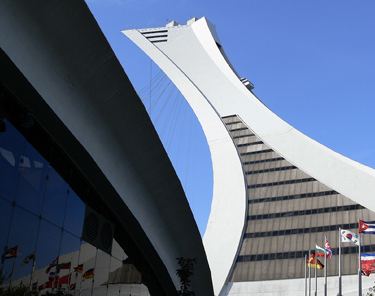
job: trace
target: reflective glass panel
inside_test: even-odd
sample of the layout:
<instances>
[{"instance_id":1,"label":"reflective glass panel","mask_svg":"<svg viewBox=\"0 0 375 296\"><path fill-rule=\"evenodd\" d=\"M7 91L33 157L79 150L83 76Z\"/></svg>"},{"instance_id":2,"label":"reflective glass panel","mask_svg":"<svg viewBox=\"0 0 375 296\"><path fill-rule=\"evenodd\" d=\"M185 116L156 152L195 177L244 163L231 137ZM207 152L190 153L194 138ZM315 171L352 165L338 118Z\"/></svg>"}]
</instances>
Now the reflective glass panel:
<instances>
[{"instance_id":1,"label":"reflective glass panel","mask_svg":"<svg viewBox=\"0 0 375 296\"><path fill-rule=\"evenodd\" d=\"M63 180L59 174L50 166L48 171L45 194L43 205L43 213L42 211L43 218L51 222L60 227L64 226L63 225L66 206L68 187L67 183Z\"/></svg>"},{"instance_id":2,"label":"reflective glass panel","mask_svg":"<svg viewBox=\"0 0 375 296\"><path fill-rule=\"evenodd\" d=\"M7 244L8 248L11 248L18 245L18 250L16 259L16 263L14 266L13 280L21 279L20 278L31 274L32 263L21 265L24 259L35 252L35 249L38 235L39 219L37 216L19 207L15 206L13 215L12 220L9 237ZM13 258L5 260L9 263L13 264ZM8 270L11 272L12 268ZM17 285L17 282L13 283Z\"/></svg>"},{"instance_id":3,"label":"reflective glass panel","mask_svg":"<svg viewBox=\"0 0 375 296\"><path fill-rule=\"evenodd\" d=\"M17 190L17 195L16 200L17 204L34 213L37 215L40 215L42 206L43 198L45 187L46 177L48 169L48 164L46 160L27 142L25 149L22 166L20 168L20 175Z\"/></svg>"},{"instance_id":4,"label":"reflective glass panel","mask_svg":"<svg viewBox=\"0 0 375 296\"><path fill-rule=\"evenodd\" d=\"M43 295L48 293L68 295L149 295L147 288L141 284L142 278L140 273L130 261L127 256L117 242L113 240L111 256L86 242L81 239L86 206L80 197L70 188L68 184L51 165L49 161L55 157L53 145L46 147L45 151L51 151L46 160L10 123L6 121L7 129L5 133L0 133L0 248L5 249L5 258L1 278L5 279L0 285L6 285L11 281L11 288L24 287L26 292L29 287ZM77 182L73 185L78 187L79 192L88 192L88 188L83 184ZM65 162L63 158L53 163Z\"/></svg>"},{"instance_id":5,"label":"reflective glass panel","mask_svg":"<svg viewBox=\"0 0 375 296\"><path fill-rule=\"evenodd\" d=\"M85 212L85 205L79 197L75 193L72 189L69 189L67 196L67 201L65 217L64 226L63 224L64 229L70 232L78 237L81 237Z\"/></svg>"},{"instance_id":6,"label":"reflective glass panel","mask_svg":"<svg viewBox=\"0 0 375 296\"><path fill-rule=\"evenodd\" d=\"M24 151L26 141L22 135L7 121L5 119L6 127L6 132L0 133L0 196L9 200L12 201L14 200L17 186L20 166L20 161Z\"/></svg>"},{"instance_id":7,"label":"reflective glass panel","mask_svg":"<svg viewBox=\"0 0 375 296\"><path fill-rule=\"evenodd\" d=\"M2 198L0 198L0 226L1 224L0 231L0 247L2 251L7 243L7 239L9 234L11 222L12 209L12 205L9 201Z\"/></svg>"},{"instance_id":8,"label":"reflective glass panel","mask_svg":"<svg viewBox=\"0 0 375 296\"><path fill-rule=\"evenodd\" d=\"M40 230L38 235L38 239L36 253L36 268L39 269L47 267L59 256L60 245L61 239L61 229L50 223L42 219L40 226Z\"/></svg>"}]
</instances>

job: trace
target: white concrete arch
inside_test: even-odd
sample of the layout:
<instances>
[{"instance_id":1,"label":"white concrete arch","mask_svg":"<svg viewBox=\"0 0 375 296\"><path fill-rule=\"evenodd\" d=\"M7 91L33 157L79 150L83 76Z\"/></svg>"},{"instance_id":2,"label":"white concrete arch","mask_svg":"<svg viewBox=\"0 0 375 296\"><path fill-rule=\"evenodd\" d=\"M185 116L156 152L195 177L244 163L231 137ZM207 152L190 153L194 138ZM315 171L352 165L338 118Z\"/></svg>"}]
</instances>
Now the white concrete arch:
<instances>
[{"instance_id":1,"label":"white concrete arch","mask_svg":"<svg viewBox=\"0 0 375 296\"><path fill-rule=\"evenodd\" d=\"M155 275L158 295L173 295L180 286L180 280L175 271L179 268L176 257L196 258L199 263L196 267L191 289L199 295L213 295L209 268L198 229L179 180L145 109L118 60L84 1L70 0L57 3L49 1L27 2L14 0L0 2L0 83L6 85L21 100L23 105L32 108L32 116L59 146L103 199L105 204L123 227L127 229L142 255L143 262L147 262Z\"/></svg>"}]
</instances>

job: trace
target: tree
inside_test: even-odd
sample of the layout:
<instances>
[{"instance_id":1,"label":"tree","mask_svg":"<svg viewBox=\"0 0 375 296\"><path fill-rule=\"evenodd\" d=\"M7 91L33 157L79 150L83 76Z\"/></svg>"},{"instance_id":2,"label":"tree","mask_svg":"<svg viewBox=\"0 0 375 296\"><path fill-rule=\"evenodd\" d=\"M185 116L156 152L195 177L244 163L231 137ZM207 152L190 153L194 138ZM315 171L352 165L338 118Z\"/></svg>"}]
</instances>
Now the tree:
<instances>
[{"instance_id":1,"label":"tree","mask_svg":"<svg viewBox=\"0 0 375 296\"><path fill-rule=\"evenodd\" d=\"M197 263L195 258L191 259L185 259L182 257L178 257L180 258L176 258L180 267L180 268L176 270L176 274L180 279L180 290L177 291L176 295L181 296L193 296L196 294L192 291L190 291L190 287L191 283L190 277L194 274L194 264L196 264Z\"/></svg>"}]
</instances>

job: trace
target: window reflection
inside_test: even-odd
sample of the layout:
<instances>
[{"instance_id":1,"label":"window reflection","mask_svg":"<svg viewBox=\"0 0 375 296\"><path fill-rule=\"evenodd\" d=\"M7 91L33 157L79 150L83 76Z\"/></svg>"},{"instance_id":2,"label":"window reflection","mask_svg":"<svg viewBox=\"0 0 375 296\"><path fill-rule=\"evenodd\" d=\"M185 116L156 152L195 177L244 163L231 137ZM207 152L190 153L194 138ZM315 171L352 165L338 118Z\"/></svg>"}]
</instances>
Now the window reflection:
<instances>
[{"instance_id":1,"label":"window reflection","mask_svg":"<svg viewBox=\"0 0 375 296\"><path fill-rule=\"evenodd\" d=\"M77 266L78 264L78 260L81 243L81 239L71 234L66 231L63 231L62 236L62 241L61 246L59 252L61 254L67 255L71 254L70 257L69 261L72 265Z\"/></svg>"},{"instance_id":2,"label":"window reflection","mask_svg":"<svg viewBox=\"0 0 375 296\"><path fill-rule=\"evenodd\" d=\"M40 216L42 204L48 166L47 161L27 142L25 149L22 166L20 166L19 175L19 181L17 189L17 195L16 200L17 204L31 212Z\"/></svg>"},{"instance_id":3,"label":"window reflection","mask_svg":"<svg viewBox=\"0 0 375 296\"><path fill-rule=\"evenodd\" d=\"M104 295L107 288L108 282L108 277L110 270L110 263L111 259L109 255L106 253L100 250L98 250L95 264L94 285L93 295Z\"/></svg>"},{"instance_id":4,"label":"window reflection","mask_svg":"<svg viewBox=\"0 0 375 296\"><path fill-rule=\"evenodd\" d=\"M12 204L8 201L2 198L0 198L0 226L1 224L0 231L0 241L2 244L1 246L0 244L0 248L3 248L7 243L7 239L9 234L10 228L11 219L12 211Z\"/></svg>"},{"instance_id":5,"label":"window reflection","mask_svg":"<svg viewBox=\"0 0 375 296\"><path fill-rule=\"evenodd\" d=\"M82 233L83 224L85 211L85 207L84 203L83 203L72 189L68 189L65 220L63 225L64 229L70 232L76 236L80 237Z\"/></svg>"},{"instance_id":6,"label":"window reflection","mask_svg":"<svg viewBox=\"0 0 375 296\"><path fill-rule=\"evenodd\" d=\"M26 141L23 136L10 124L6 121L7 131L4 133L0 133L0 190L1 188L0 195L1 197L11 201L15 200L15 194L16 192L19 174L21 155L22 157Z\"/></svg>"},{"instance_id":7,"label":"window reflection","mask_svg":"<svg viewBox=\"0 0 375 296\"><path fill-rule=\"evenodd\" d=\"M12 222L10 226L10 230L9 237L7 241L7 248L18 246L18 252L16 260L17 264L15 264L14 268L13 279L23 277L31 273L31 264L26 264L23 266L21 266L22 261L29 255L34 253L37 239L38 228L39 224L39 219L34 215L16 206L15 206L13 211ZM12 272L13 264L13 260L9 259L4 261L8 264L4 265L4 270L10 274ZM5 268L6 265L9 268ZM11 267L8 265L12 265Z\"/></svg>"},{"instance_id":8,"label":"window reflection","mask_svg":"<svg viewBox=\"0 0 375 296\"><path fill-rule=\"evenodd\" d=\"M66 204L68 191L68 186L67 184L54 169L50 166L48 171L44 201L43 202L43 209L42 216L47 220L61 227L63 226L64 217L66 208Z\"/></svg>"},{"instance_id":9,"label":"window reflection","mask_svg":"<svg viewBox=\"0 0 375 296\"><path fill-rule=\"evenodd\" d=\"M61 292L66 295L140 295L149 295L147 288L142 283L142 276L133 265L126 261L127 256L117 242L113 239L111 255L82 240L82 232L85 216L86 205L69 185L69 177L62 178L49 162L52 158L56 162L65 160L56 160L57 155L52 148L48 161L6 120L7 131L0 134L0 247L4 249L5 256L0 275L0 293L5 293L10 289L21 289L42 295L49 293L56 294Z\"/></svg>"},{"instance_id":10,"label":"window reflection","mask_svg":"<svg viewBox=\"0 0 375 296\"><path fill-rule=\"evenodd\" d=\"M52 262L59 256L60 245L61 239L61 229L47 221L41 220L36 251L36 257L37 259L36 268L39 269L49 265Z\"/></svg>"}]
</instances>

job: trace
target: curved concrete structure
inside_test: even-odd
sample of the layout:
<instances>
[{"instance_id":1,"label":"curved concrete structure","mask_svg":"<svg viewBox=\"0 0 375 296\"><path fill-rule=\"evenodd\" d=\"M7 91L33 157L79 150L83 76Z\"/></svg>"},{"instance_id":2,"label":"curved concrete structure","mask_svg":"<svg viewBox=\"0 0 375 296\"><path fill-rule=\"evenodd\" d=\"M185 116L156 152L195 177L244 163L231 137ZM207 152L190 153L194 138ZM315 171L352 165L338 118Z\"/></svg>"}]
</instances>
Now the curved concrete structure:
<instances>
[{"instance_id":1,"label":"curved concrete structure","mask_svg":"<svg viewBox=\"0 0 375 296\"><path fill-rule=\"evenodd\" d=\"M206 81L207 73L196 71L190 59L181 55L181 44L172 42L182 36L187 39L183 44L190 44L188 46L198 63L206 61L210 59L207 54L201 47L200 41L196 39L195 31L191 29L203 23L198 29L204 34L210 33L204 19L193 26L181 27L168 27L168 42L165 49L162 43L156 47L145 37L152 37L162 31L160 28L152 29L123 31L127 36L149 55L162 70L166 73L188 101L200 121L208 143L211 155L213 167L214 195L210 217L204 238L205 247L214 282L215 296L224 284L235 258L242 235L246 212L246 189L242 166L235 146L212 103L208 99L206 93L196 85L195 78L191 77L191 73L181 69L184 67L200 75L198 81ZM214 88L217 86L214 77L210 86ZM221 237L225 237L225 240L217 241Z\"/></svg>"},{"instance_id":2,"label":"curved concrete structure","mask_svg":"<svg viewBox=\"0 0 375 296\"><path fill-rule=\"evenodd\" d=\"M375 170L353 161L323 146L300 132L281 119L264 105L251 91L252 85L245 79L241 79L231 65L224 52L214 26L204 17L198 20L194 18L185 26L173 22L162 28L123 31L123 33L142 49L169 77L179 89L194 110L204 130L211 153L214 177L214 189L211 213L204 239L204 243L212 273L215 295L231 293L224 288L226 283L232 281L241 281L245 284L247 271L232 272L245 261L258 261L267 265L258 266L259 270L268 268L269 258L278 258L275 251L262 255L267 242L259 242L258 252L262 258L245 259L247 253L245 241L250 237L258 237L261 230L266 240L269 235L264 232L285 227L285 242L293 235L295 254L281 255L281 259L289 258L294 262L302 253L314 248L313 239L319 239L324 232L335 230L349 222L348 218L328 218L326 223L333 227L309 231L295 228L295 233L290 231L294 224L304 223L305 227L311 225L298 217L289 221L287 216L310 215L317 225L326 218L317 216L321 213L346 210L336 206L342 204L350 204L356 217L349 218L352 223L348 227L355 229L354 220L365 216L372 220L375 216L370 211L364 212L356 211L364 207L375 212L373 197L375 190ZM259 209L269 207L270 203L260 204L256 188L266 188L297 183L312 184L311 188L296 192L290 186L282 192L276 193L270 192L264 196L271 200L272 194L279 194L280 199L306 198L306 205L301 201L301 205L281 203L263 212ZM272 171L293 171L287 179L265 182L275 175L269 169L255 170L245 173L245 165L272 161L284 162L283 166ZM272 158L245 162L245 155L254 155L259 152L276 154ZM270 228L265 224L254 234L252 227L258 227L256 222L245 220L270 219L276 220ZM228 124L238 124L240 130L248 130L248 135L235 135ZM256 212L266 214L276 212L279 218L285 216L285 220L268 216L257 217ZM256 141L241 144L239 139L246 136L253 137ZM330 195L317 204L319 198L311 199L309 190L317 196ZM301 214L290 210L302 207L305 212ZM302 235L312 231L317 234L317 238L310 236ZM262 180L255 181L255 174L263 174ZM259 279L274 279L271 274ZM290 277L301 277L290 271ZM240 147L253 145L245 151ZM247 209L247 205L256 203L251 209ZM254 282L258 276L249 275ZM284 276L275 274L276 278ZM258 243L259 238L252 240ZM280 242L280 246L288 244ZM248 193L249 203L246 197Z\"/></svg>"},{"instance_id":3,"label":"curved concrete structure","mask_svg":"<svg viewBox=\"0 0 375 296\"><path fill-rule=\"evenodd\" d=\"M199 232L179 180L161 143L144 107L84 1L73 0L56 3L41 0L37 3L26 3L22 1L2 1L0 5L0 33L2 83L15 94L24 106L31 109L34 118L58 144L98 193L103 197L104 203L123 227L127 229L134 242L134 252L141 254L140 265L148 265L156 277L162 295L172 295L180 285L176 272L178 268L176 257L196 258L198 262L191 288L198 295L213 295L209 268Z\"/></svg>"}]
</instances>

